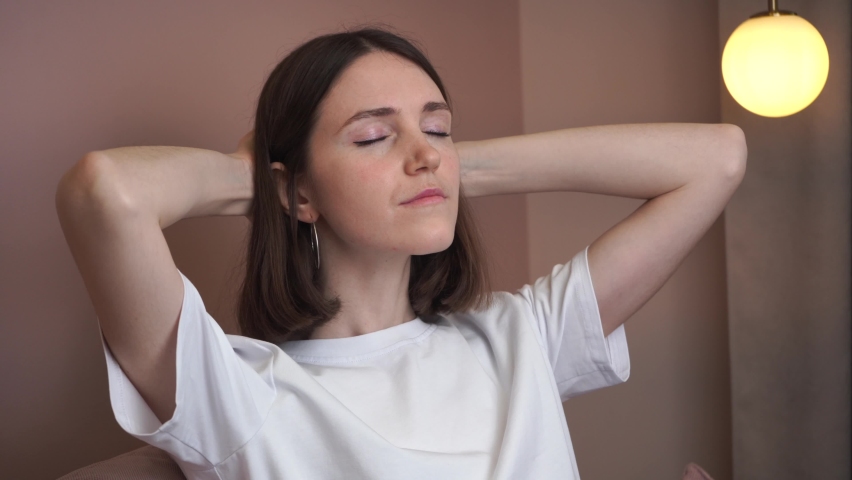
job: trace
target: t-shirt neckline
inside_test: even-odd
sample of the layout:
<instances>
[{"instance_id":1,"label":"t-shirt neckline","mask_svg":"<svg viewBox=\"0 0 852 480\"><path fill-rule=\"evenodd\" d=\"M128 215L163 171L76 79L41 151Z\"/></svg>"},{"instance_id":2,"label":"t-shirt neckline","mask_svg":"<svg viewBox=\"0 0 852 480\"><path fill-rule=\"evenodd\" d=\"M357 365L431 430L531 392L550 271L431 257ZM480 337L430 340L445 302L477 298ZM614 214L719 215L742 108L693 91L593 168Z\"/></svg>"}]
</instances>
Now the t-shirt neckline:
<instances>
[{"instance_id":1,"label":"t-shirt neckline","mask_svg":"<svg viewBox=\"0 0 852 480\"><path fill-rule=\"evenodd\" d=\"M296 340L284 342L278 345L282 350L297 361L309 363L335 363L342 360L354 361L359 357L379 355L405 344L417 341L420 337L424 337L431 333L437 326L423 322L419 316L414 319L391 327L361 335L350 337L323 339Z\"/></svg>"}]
</instances>

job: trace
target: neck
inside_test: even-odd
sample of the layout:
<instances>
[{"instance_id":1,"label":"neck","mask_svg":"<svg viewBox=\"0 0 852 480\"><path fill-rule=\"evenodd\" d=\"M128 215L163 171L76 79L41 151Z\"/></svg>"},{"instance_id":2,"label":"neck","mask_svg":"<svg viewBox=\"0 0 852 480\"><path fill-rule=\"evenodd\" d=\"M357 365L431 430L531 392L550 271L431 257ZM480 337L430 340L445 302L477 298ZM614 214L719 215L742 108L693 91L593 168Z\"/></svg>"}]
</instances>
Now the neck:
<instances>
[{"instance_id":1,"label":"neck","mask_svg":"<svg viewBox=\"0 0 852 480\"><path fill-rule=\"evenodd\" d=\"M340 297L341 308L336 316L313 331L310 339L351 337L381 330L415 319L416 315L411 307L408 292L410 272L410 255L396 255L345 251L327 240L321 247L321 265L326 295Z\"/></svg>"}]
</instances>

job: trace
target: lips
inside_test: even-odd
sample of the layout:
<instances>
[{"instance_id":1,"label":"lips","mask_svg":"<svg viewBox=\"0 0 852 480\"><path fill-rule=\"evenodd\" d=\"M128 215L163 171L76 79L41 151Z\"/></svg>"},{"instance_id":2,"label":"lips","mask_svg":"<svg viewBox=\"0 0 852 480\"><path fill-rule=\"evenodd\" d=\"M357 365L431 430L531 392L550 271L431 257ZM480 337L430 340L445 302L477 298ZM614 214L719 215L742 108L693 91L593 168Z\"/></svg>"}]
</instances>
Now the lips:
<instances>
[{"instance_id":1,"label":"lips","mask_svg":"<svg viewBox=\"0 0 852 480\"><path fill-rule=\"evenodd\" d=\"M443 191L439 188L430 188L424 190L414 197L409 199L401 204L408 204L424 198L431 197L436 197L445 198Z\"/></svg>"}]
</instances>

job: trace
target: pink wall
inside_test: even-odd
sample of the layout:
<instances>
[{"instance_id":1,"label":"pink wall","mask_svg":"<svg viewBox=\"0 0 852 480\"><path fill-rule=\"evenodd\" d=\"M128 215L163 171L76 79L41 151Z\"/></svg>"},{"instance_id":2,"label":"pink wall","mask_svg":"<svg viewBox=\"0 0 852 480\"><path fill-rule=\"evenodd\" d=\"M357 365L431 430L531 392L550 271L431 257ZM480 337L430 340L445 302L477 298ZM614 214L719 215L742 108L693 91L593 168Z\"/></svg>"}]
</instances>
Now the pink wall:
<instances>
[{"instance_id":1,"label":"pink wall","mask_svg":"<svg viewBox=\"0 0 852 480\"><path fill-rule=\"evenodd\" d=\"M0 416L0 471L10 478L49 478L140 445L116 426L108 402L105 367L93 310L60 231L53 205L54 188L61 174L87 151L126 145L182 145L232 151L238 138L250 127L254 104L266 74L285 53L311 36L366 21L386 22L422 40L456 101L455 139L465 140L592 124L665 121L719 122L716 0L641 2L601 0L579 4L539 0L436 2L290 0L279 2L205 2L203 8L160 1L121 5L105 1L71 4L41 1L0 3L0 140L6 159L0 163L0 348ZM719 221L661 292L627 323L633 372L628 383L571 400L565 407L583 478L677 478L686 462L697 461L719 480L730 478L730 419L723 230ZM561 263L635 208L637 201L589 195L562 193L488 198L474 201L495 265L495 288L511 290L545 273L555 263ZM177 264L198 286L212 315L233 333L234 288L239 281L244 219L204 218L180 222L165 232Z\"/></svg>"},{"instance_id":2,"label":"pink wall","mask_svg":"<svg viewBox=\"0 0 852 480\"><path fill-rule=\"evenodd\" d=\"M676 479L690 460L701 465L717 480L731 479L729 380L727 340L724 234L720 218L659 293L626 323L632 366L631 378L624 384L578 397L564 403L581 475L585 478ZM602 124L658 122L720 122L716 0L635 2L612 0L580 2L520 0L524 130L528 133L561 128ZM640 205L638 200L574 193L531 194L527 197L531 279L548 273L554 263L563 263Z\"/></svg>"},{"instance_id":3,"label":"pink wall","mask_svg":"<svg viewBox=\"0 0 852 480\"><path fill-rule=\"evenodd\" d=\"M315 35L367 21L386 22L421 40L442 75L456 103L457 123L453 137L462 140L522 133L517 1L422 2L313 0L309 1L180 3L164 1L136 2L0 2L0 142L5 156L0 165L0 317L2 321L0 376L0 470L4 478L50 478L140 445L117 427L109 407L105 366L93 309L63 238L54 209L54 192L59 176L88 151L128 145L185 145L230 152L251 124L254 105L266 74L295 45ZM229 331L233 331L234 286L239 282L239 263L246 220L234 218L201 218L178 223L165 232L177 264L198 287L211 313ZM497 289L519 287L528 278L524 196L476 200L475 206L495 262Z\"/></svg>"}]
</instances>

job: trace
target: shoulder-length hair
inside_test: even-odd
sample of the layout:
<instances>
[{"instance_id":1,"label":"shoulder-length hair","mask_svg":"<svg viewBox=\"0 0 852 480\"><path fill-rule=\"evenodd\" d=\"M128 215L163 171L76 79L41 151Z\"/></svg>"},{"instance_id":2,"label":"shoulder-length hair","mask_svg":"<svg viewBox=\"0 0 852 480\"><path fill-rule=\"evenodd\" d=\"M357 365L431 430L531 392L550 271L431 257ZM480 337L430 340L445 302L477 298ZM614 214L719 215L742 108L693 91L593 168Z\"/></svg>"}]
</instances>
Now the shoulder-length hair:
<instances>
[{"instance_id":1,"label":"shoulder-length hair","mask_svg":"<svg viewBox=\"0 0 852 480\"><path fill-rule=\"evenodd\" d=\"M250 211L252 222L247 251L246 276L242 287L238 315L241 333L247 336L276 343L309 337L314 329L333 318L340 309L340 299L325 297L310 240L310 225L288 214L281 203L271 166L271 162L281 162L289 173L286 188L289 205L296 205L296 181L311 160L308 155L309 140L317 120L319 106L336 79L358 58L375 51L384 51L404 58L419 66L436 84L448 105L450 100L441 79L424 54L407 39L383 29L366 28L357 30L320 36L301 45L284 58L271 72L262 89L256 111L254 141L254 195ZM413 311L428 323L431 315L484 307L492 301L483 249L468 204L460 188L457 220L453 242L446 250L432 254L412 256L408 292Z\"/></svg>"}]
</instances>

